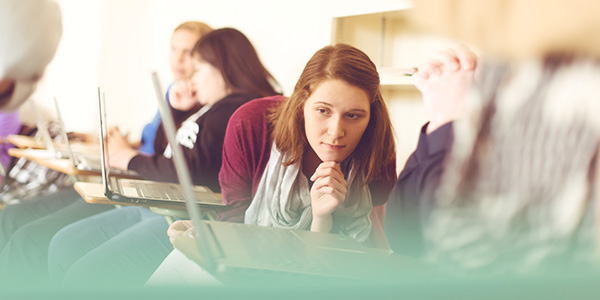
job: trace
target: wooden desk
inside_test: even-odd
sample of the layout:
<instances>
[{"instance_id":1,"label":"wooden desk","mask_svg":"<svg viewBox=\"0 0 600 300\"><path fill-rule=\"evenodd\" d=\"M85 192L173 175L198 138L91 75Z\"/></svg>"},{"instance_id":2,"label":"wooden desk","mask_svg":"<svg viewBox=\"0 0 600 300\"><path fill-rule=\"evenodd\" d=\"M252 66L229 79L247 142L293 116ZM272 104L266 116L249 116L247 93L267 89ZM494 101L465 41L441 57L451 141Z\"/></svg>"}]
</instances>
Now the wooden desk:
<instances>
[{"instance_id":1,"label":"wooden desk","mask_svg":"<svg viewBox=\"0 0 600 300\"><path fill-rule=\"evenodd\" d=\"M30 136L18 135L10 135L5 139L9 142L13 144L18 148L22 148L24 149L28 148L35 149L44 149L47 147L43 141ZM92 153L100 153L99 144L95 143L91 143L75 141L70 142L73 152ZM53 143L56 150L66 151L66 145L62 143Z\"/></svg>"},{"instance_id":2,"label":"wooden desk","mask_svg":"<svg viewBox=\"0 0 600 300\"><path fill-rule=\"evenodd\" d=\"M104 188L103 184L99 183L81 182L76 182L74 185L75 190L79 193L86 202L94 204L122 205L133 206L142 206L149 207L148 205L142 204L138 204L119 202L114 201L107 198L104 194ZM171 205L165 205L161 208L180 210L185 210L185 206Z\"/></svg>"},{"instance_id":3,"label":"wooden desk","mask_svg":"<svg viewBox=\"0 0 600 300\"><path fill-rule=\"evenodd\" d=\"M71 159L57 158L51 153L43 149L25 149L11 148L8 152L10 156L19 158L23 157L26 159L53 170L69 175L78 177L91 176L101 176L101 172L94 170L83 170L76 168L73 164ZM133 174L110 174L114 176L126 178L140 178L139 175ZM79 179L86 181L85 177Z\"/></svg>"},{"instance_id":4,"label":"wooden desk","mask_svg":"<svg viewBox=\"0 0 600 300\"><path fill-rule=\"evenodd\" d=\"M74 167L72 162L70 159L66 159L56 158L48 152L44 150L40 149L25 149L11 148L8 152L10 156L19 158L23 157L38 164L46 167L53 170L70 175L78 176L83 175L99 175L98 172L84 170L80 170Z\"/></svg>"},{"instance_id":5,"label":"wooden desk","mask_svg":"<svg viewBox=\"0 0 600 300\"><path fill-rule=\"evenodd\" d=\"M45 143L41 140L35 139L34 137L21 135L8 135L7 140L14 145L19 148L45 149Z\"/></svg>"},{"instance_id":6,"label":"wooden desk","mask_svg":"<svg viewBox=\"0 0 600 300\"><path fill-rule=\"evenodd\" d=\"M158 207L153 206L151 207L147 206L149 205L118 202L113 201L107 198L104 194L104 185L99 183L79 182L75 182L74 188L86 202L94 204L101 204L121 206L121 205L134 206L143 206L151 208L149 209L157 214L165 216L169 224L173 223L175 218L189 219L186 208L184 206L170 205L166 205Z\"/></svg>"},{"instance_id":7,"label":"wooden desk","mask_svg":"<svg viewBox=\"0 0 600 300\"><path fill-rule=\"evenodd\" d=\"M87 203L98 204L136 206L141 206L148 207L155 213L167 217L167 222L172 223L174 217L185 219L189 219L186 207L182 205L162 205L158 206L154 205L126 203L113 201L107 198L104 194L104 186L100 183L80 182L76 182L73 187ZM219 206L213 207L203 206L203 212L206 219L214 219Z\"/></svg>"}]
</instances>

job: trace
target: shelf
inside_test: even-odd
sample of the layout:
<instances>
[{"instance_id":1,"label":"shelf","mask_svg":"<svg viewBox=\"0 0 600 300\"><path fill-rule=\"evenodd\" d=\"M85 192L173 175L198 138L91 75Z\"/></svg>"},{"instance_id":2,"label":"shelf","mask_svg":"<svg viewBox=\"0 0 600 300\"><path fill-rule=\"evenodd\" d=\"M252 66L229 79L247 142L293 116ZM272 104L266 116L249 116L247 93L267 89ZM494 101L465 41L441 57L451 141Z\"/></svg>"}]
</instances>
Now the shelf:
<instances>
[{"instance_id":1,"label":"shelf","mask_svg":"<svg viewBox=\"0 0 600 300\"><path fill-rule=\"evenodd\" d=\"M398 11L407 9L413 7L412 1L406 0L379 0L375 3L371 2L366 5L364 0L344 0L340 1L331 1L330 5L332 8L332 17L337 18L355 16L368 14L381 13L392 11Z\"/></svg>"},{"instance_id":2,"label":"shelf","mask_svg":"<svg viewBox=\"0 0 600 300\"><path fill-rule=\"evenodd\" d=\"M414 72L412 67L410 68L381 67L378 70L380 77L380 85L383 87L414 87L414 80L412 76L407 76L407 74L411 74Z\"/></svg>"},{"instance_id":3,"label":"shelf","mask_svg":"<svg viewBox=\"0 0 600 300\"><path fill-rule=\"evenodd\" d=\"M446 48L455 43L436 36L422 34L409 24L410 5L405 8L386 11L380 11L373 13L365 13L333 18L333 27L332 42L350 44L364 51L377 66L381 79L382 88L403 88L413 86L413 78L401 74L408 68L412 68L423 64L438 51ZM366 6L361 12L369 11ZM379 8L384 7L379 4Z\"/></svg>"}]
</instances>

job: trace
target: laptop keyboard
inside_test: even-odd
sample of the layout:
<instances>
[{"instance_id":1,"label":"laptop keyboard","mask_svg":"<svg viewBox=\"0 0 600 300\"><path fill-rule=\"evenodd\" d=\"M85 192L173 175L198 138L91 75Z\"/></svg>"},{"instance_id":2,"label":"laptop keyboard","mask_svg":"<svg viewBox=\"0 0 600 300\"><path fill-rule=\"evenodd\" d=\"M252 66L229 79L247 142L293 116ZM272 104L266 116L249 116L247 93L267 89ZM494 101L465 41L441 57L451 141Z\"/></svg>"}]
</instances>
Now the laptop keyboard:
<instances>
[{"instance_id":1,"label":"laptop keyboard","mask_svg":"<svg viewBox=\"0 0 600 300\"><path fill-rule=\"evenodd\" d=\"M245 227L241 226L236 228L236 232L240 237L248 246L246 247L253 260L261 264L270 265L279 268L310 272L326 272L326 267L315 258L311 258L307 248L302 241L291 232L287 232L284 230L254 230L250 227Z\"/></svg>"},{"instance_id":2,"label":"laptop keyboard","mask_svg":"<svg viewBox=\"0 0 600 300\"><path fill-rule=\"evenodd\" d=\"M145 198L152 199L161 199L184 200L182 192L178 189L173 186L167 185L143 184L136 184L136 187L141 195Z\"/></svg>"},{"instance_id":3,"label":"laptop keyboard","mask_svg":"<svg viewBox=\"0 0 600 300\"><path fill-rule=\"evenodd\" d=\"M185 197L182 190L180 186L176 184L165 183L155 184L144 182L135 182L134 185L138 192L143 198L150 199L155 199L164 200L166 199L183 202L185 201ZM217 199L215 195L201 188L192 190L192 192L194 199L205 199L202 201L210 201L209 198L214 198L214 202L216 203L220 202L220 199Z\"/></svg>"}]
</instances>

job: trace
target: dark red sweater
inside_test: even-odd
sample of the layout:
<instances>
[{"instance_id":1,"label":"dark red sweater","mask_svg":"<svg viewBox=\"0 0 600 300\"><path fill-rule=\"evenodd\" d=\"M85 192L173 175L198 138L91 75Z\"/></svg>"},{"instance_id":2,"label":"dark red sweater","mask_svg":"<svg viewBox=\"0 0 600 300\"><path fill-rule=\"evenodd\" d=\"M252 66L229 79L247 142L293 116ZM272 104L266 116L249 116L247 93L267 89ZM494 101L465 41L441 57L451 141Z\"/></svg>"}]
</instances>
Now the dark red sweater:
<instances>
[{"instance_id":1,"label":"dark red sweater","mask_svg":"<svg viewBox=\"0 0 600 300\"><path fill-rule=\"evenodd\" d=\"M229 122L225 136L221 171L219 177L224 202L230 207L218 215L217 220L239 222L243 222L245 212L252 200L269 159L272 143L271 131L265 119L265 114L268 109L276 106L286 99L283 95L252 100L238 109L232 116ZM383 220L383 207L393 186L396 177L394 161L385 170L389 178L369 183L374 207L378 205L371 217L374 227L378 227ZM373 220L374 216L381 219ZM377 229L382 231L382 227Z\"/></svg>"}]
</instances>

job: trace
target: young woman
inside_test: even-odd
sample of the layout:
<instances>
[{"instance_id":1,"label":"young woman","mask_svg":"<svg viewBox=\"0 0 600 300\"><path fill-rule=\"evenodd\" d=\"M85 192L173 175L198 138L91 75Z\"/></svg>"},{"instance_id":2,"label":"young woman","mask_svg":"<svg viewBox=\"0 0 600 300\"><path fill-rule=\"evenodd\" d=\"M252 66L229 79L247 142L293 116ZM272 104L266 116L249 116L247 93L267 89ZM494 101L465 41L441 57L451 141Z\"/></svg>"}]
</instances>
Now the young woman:
<instances>
[{"instance_id":1,"label":"young woman","mask_svg":"<svg viewBox=\"0 0 600 300\"><path fill-rule=\"evenodd\" d=\"M364 53L348 45L339 44L321 49L310 59L296 85L294 92L288 100L276 99L266 99L254 102L239 110L230 122L223 155L224 161L220 176L224 200L231 206L245 211L244 222L262 225L319 231L345 232L362 242L370 236L371 226L370 214L372 205L383 205L395 180L395 149L392 130L388 112L379 90L379 77L374 65ZM279 215L276 209L278 205L296 208L292 216ZM262 139L256 140L256 133L261 133ZM228 220L228 215L222 214L221 219ZM349 226L357 221L360 226ZM353 232L349 227L361 229ZM379 239L377 246L384 246Z\"/></svg>"},{"instance_id":2,"label":"young woman","mask_svg":"<svg viewBox=\"0 0 600 300\"><path fill-rule=\"evenodd\" d=\"M192 78L191 94L176 88L171 94L172 101L179 101L181 97L196 97L204 107L184 121L177 133L177 138L182 147L195 184L208 186L215 191L219 191L218 174L221 164L222 150L227 122L235 110L251 99L278 94L272 84L276 82L258 59L258 55L248 39L240 32L231 28L222 28L204 35L193 48L192 53L194 60L195 72ZM53 237L49 253L49 263L53 279L62 280L66 283L99 284L143 284L171 249L166 233L166 221L160 216L151 218L132 227L117 227L111 222L125 211L136 209L131 207L98 215L67 226ZM169 181L176 178L174 168L170 158L170 147L166 146L165 152L148 157L129 149L129 154L119 156L122 161L110 162L116 165L125 165L151 179ZM119 136L114 132L109 135L109 143L113 143L109 151L116 150L113 138ZM90 241L87 246L81 247L82 240ZM107 237L89 237L100 235L99 230Z\"/></svg>"},{"instance_id":3,"label":"young woman","mask_svg":"<svg viewBox=\"0 0 600 300\"><path fill-rule=\"evenodd\" d=\"M284 228L339 233L378 247L387 247L381 226L383 206L395 181L395 148L389 115L379 89L379 77L375 66L364 52L347 45L340 44L322 48L309 60L290 98L272 97L255 100L241 107L232 117L228 125L223 152L223 163L219 177L224 201L229 205L229 209L220 213L217 219ZM166 260L151 281L157 282L182 268L195 268L194 263L176 265ZM190 221L178 221L169 228L170 237L186 234L192 229ZM174 252L175 261L178 254Z\"/></svg>"},{"instance_id":4,"label":"young woman","mask_svg":"<svg viewBox=\"0 0 600 300\"><path fill-rule=\"evenodd\" d=\"M176 117L184 120L190 115L199 109L197 99L190 97L181 97L175 98L170 95L176 90L185 90L185 87L190 85L190 81L194 71L193 60L191 54L191 50L200 37L212 30L209 26L202 22L188 21L177 26L173 32L171 39L171 49L169 58L170 66L174 81L167 91L167 99ZM155 140L159 140L157 147L160 149L166 146L160 141L164 140L163 134L159 129L161 122L160 114L157 112L152 121L146 125L143 129L141 137L141 144L138 149L139 152L151 155L155 154ZM188 114L183 114L180 112L188 112ZM157 134L160 135L157 139Z\"/></svg>"}]
</instances>

